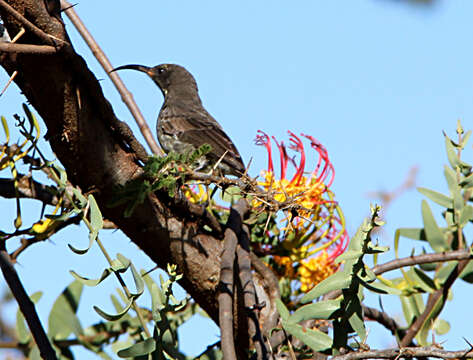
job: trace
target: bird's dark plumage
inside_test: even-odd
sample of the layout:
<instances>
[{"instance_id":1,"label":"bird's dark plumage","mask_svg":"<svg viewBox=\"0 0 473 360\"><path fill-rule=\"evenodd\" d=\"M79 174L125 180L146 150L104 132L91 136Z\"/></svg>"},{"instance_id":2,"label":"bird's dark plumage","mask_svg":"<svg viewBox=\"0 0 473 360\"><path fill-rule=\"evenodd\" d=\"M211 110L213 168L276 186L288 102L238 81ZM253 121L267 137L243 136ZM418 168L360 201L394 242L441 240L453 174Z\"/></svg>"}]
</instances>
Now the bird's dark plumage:
<instances>
[{"instance_id":1,"label":"bird's dark plumage","mask_svg":"<svg viewBox=\"0 0 473 360\"><path fill-rule=\"evenodd\" d=\"M212 166L223 156L218 168L225 174L240 176L244 173L245 169L241 156L233 143L225 133L220 125L205 109L202 104L195 79L184 67L173 64L163 64L153 67L148 67L140 65L129 65L121 66L113 70L130 69L141 71L149 75L161 90L164 96L164 103L160 111L157 123L157 133L159 142L166 152L173 151L179 153L185 153L193 150L204 144L212 145L212 151L206 155L207 163L202 165L202 167Z\"/></svg>"}]
</instances>

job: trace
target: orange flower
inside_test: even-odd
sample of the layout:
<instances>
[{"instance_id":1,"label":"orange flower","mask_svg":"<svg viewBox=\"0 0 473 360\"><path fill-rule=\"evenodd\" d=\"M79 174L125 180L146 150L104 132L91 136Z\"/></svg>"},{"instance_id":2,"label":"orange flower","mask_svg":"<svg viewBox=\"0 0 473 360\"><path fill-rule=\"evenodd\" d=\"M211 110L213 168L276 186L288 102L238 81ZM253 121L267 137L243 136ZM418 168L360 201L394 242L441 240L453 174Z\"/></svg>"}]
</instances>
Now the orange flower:
<instances>
[{"instance_id":1,"label":"orange flower","mask_svg":"<svg viewBox=\"0 0 473 360\"><path fill-rule=\"evenodd\" d=\"M282 266L282 258L287 269L289 258L291 269L296 269L301 282L301 291L306 291L338 269L333 260L346 249L348 241L343 214L330 189L334 179L334 169L329 159L327 149L312 136L301 134L301 138L309 139L311 148L316 151L317 157L314 170L310 172L305 171L307 161L303 141L293 133L288 131L290 144L289 148L299 154L299 162L289 156L286 146L272 137L278 148L280 161L280 175L278 179L275 174L270 137L262 131L257 131L256 144L265 146L268 154L268 168L262 172L263 180L258 183L277 201L281 203L288 202L299 205L297 212L287 212L281 222L281 230L280 239L282 247L289 252L289 256L281 257L276 262ZM294 174L289 181L288 176L288 164L292 164L294 168ZM259 206L259 202L255 199L254 206Z\"/></svg>"}]
</instances>

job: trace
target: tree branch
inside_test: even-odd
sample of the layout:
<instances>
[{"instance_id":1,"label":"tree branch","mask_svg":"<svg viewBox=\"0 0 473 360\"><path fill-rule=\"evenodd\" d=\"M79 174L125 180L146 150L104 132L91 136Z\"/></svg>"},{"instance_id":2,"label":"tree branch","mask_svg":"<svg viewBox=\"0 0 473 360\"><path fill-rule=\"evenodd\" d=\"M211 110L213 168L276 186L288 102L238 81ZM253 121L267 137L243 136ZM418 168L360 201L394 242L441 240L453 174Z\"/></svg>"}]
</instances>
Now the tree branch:
<instances>
[{"instance_id":1,"label":"tree branch","mask_svg":"<svg viewBox=\"0 0 473 360\"><path fill-rule=\"evenodd\" d=\"M371 359L394 359L405 358L428 357L447 359L468 358L473 358L473 352L471 349L456 351L449 351L436 347L432 346L430 347L406 347L399 349L373 350L355 352L351 352L346 354L331 357L331 360L348 360Z\"/></svg>"},{"instance_id":2,"label":"tree branch","mask_svg":"<svg viewBox=\"0 0 473 360\"><path fill-rule=\"evenodd\" d=\"M55 352L41 324L33 303L27 294L16 271L11 263L10 258L4 247L4 242L3 244L3 248L0 248L0 267L4 277L18 304L20 309L23 314L38 347L42 358L50 360L57 359Z\"/></svg>"},{"instance_id":3,"label":"tree branch","mask_svg":"<svg viewBox=\"0 0 473 360\"><path fill-rule=\"evenodd\" d=\"M123 101L129 109L149 147L153 153L162 156L164 153L160 148L151 132L149 127L134 99L132 94L126 87L117 72L110 72L114 69L108 58L95 40L69 2L65 0L61 0L61 6L68 17L91 50L97 60L110 78L120 94Z\"/></svg>"},{"instance_id":4,"label":"tree branch","mask_svg":"<svg viewBox=\"0 0 473 360\"><path fill-rule=\"evenodd\" d=\"M410 343L414 338L425 322L428 317L435 308L438 313L440 313L444 306L447 298L449 290L455 281L469 262L469 260L461 260L456 266L450 274L445 282L444 286L433 293L429 295L424 311L410 326L407 331L400 344L401 347L405 346ZM437 305L440 300L440 308L437 308Z\"/></svg>"},{"instance_id":5,"label":"tree branch","mask_svg":"<svg viewBox=\"0 0 473 360\"><path fill-rule=\"evenodd\" d=\"M382 274L388 271L395 270L407 266L409 266L430 263L443 262L448 261L459 260L472 259L473 255L466 249L457 250L439 253L417 255L393 260L384 264L373 267L372 270L376 275Z\"/></svg>"},{"instance_id":6,"label":"tree branch","mask_svg":"<svg viewBox=\"0 0 473 360\"><path fill-rule=\"evenodd\" d=\"M26 53L38 55L48 55L56 53L57 49L55 47L48 45L38 45L20 44L4 42L0 42L0 52L21 53Z\"/></svg>"}]
</instances>

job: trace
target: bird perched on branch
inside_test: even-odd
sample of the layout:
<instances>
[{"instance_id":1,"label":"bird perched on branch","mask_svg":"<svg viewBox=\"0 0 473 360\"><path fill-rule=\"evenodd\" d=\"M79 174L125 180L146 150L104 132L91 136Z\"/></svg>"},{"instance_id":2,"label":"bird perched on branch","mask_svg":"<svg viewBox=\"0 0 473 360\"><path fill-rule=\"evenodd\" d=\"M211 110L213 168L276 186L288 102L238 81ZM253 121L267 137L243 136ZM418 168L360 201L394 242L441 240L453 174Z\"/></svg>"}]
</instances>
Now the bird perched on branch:
<instances>
[{"instance_id":1,"label":"bird perched on branch","mask_svg":"<svg viewBox=\"0 0 473 360\"><path fill-rule=\"evenodd\" d=\"M238 150L219 124L204 108L198 93L198 89L195 79L184 67L173 64L162 64L154 67L150 67L139 65L126 65L115 68L113 71L128 69L144 72L158 85L164 96L164 103L159 114L157 124L157 137L162 147L166 152L187 153L192 151L204 144L210 144L212 149L200 163L198 169L214 167L219 161L217 168L223 175L234 175L239 177L246 171Z\"/></svg>"}]
</instances>

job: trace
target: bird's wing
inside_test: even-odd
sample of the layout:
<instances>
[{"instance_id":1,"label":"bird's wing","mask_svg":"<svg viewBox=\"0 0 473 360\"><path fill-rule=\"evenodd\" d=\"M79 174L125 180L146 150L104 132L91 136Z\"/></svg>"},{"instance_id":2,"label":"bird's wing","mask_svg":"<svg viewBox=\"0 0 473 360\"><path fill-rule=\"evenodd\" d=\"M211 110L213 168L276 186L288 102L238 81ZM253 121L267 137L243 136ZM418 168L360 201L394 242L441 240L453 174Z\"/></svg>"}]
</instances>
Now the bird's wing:
<instances>
[{"instance_id":1,"label":"bird's wing","mask_svg":"<svg viewBox=\"0 0 473 360\"><path fill-rule=\"evenodd\" d=\"M176 136L180 141L193 144L195 148L207 143L212 146L212 150L207 156L213 162L218 161L226 151L227 152L221 163L225 164L241 173L245 171L244 164L238 151L233 143L213 117L205 111L191 111L185 115L179 114L169 114L163 118L160 125L164 133L172 136Z\"/></svg>"}]
</instances>

